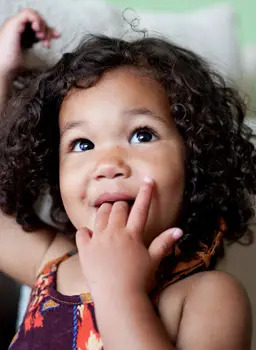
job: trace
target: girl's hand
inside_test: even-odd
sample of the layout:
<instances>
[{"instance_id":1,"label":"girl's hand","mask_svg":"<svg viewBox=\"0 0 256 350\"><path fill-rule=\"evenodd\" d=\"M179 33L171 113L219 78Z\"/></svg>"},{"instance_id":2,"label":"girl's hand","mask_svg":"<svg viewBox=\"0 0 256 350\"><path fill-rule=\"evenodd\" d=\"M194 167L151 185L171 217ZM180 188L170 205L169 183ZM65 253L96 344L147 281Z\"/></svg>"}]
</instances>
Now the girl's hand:
<instances>
[{"instance_id":1,"label":"girl's hand","mask_svg":"<svg viewBox=\"0 0 256 350\"><path fill-rule=\"evenodd\" d=\"M103 203L98 210L95 221L94 229L92 233L88 228L82 228L77 231L76 240L82 270L93 296L108 292L112 295L118 293L126 294L139 292L148 293L153 286L152 283L154 279L156 269L163 258L171 253L171 249L176 241L182 236L182 231L176 227L165 231L153 240L148 250L143 243L143 234L147 219L150 205L153 183L147 178L141 187L135 201L130 214L127 202L123 201L115 202L113 205L109 203Z\"/></svg>"},{"instance_id":2,"label":"girl's hand","mask_svg":"<svg viewBox=\"0 0 256 350\"><path fill-rule=\"evenodd\" d=\"M41 16L35 11L31 9L25 9L17 15L6 20L0 30L0 76L7 76L15 72L19 68L23 65L23 61L24 59L23 55L24 51L21 46L21 38L24 31L27 23L30 23L32 28L35 33L37 39L42 42L45 47L49 48L51 40L61 37L54 28L50 28Z\"/></svg>"}]
</instances>

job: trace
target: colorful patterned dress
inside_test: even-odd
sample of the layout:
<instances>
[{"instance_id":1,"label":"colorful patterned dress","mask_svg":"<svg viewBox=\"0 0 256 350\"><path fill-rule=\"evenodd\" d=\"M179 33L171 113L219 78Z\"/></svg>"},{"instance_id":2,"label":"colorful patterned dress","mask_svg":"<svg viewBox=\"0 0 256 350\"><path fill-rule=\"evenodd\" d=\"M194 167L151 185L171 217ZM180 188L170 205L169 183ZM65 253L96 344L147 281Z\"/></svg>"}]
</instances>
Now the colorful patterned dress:
<instances>
[{"instance_id":1,"label":"colorful patterned dress","mask_svg":"<svg viewBox=\"0 0 256 350\"><path fill-rule=\"evenodd\" d=\"M47 264L39 275L32 289L31 296L24 319L17 333L10 344L9 350L92 350L103 350L103 345L99 333L96 322L93 302L91 298L90 293L73 296L67 296L63 295L56 290L56 278L58 265L69 257L75 253L71 252Z\"/></svg>"}]
</instances>

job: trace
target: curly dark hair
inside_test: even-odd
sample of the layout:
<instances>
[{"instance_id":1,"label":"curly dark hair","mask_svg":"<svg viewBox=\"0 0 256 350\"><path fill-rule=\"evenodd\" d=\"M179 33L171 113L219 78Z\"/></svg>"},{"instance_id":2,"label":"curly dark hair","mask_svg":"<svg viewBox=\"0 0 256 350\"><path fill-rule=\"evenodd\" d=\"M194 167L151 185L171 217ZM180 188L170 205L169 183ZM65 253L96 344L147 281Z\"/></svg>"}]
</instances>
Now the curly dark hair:
<instances>
[{"instance_id":1,"label":"curly dark hair","mask_svg":"<svg viewBox=\"0 0 256 350\"><path fill-rule=\"evenodd\" d=\"M58 166L59 138L58 113L63 100L72 87L87 89L96 84L105 72L123 66L130 66L160 82L166 91L170 106L170 115L174 120L186 147L187 160L185 166L186 175L182 209L179 219L179 225L185 233L178 246L189 255L193 255L200 243L210 244L219 225L218 219L222 217L226 222L228 228L224 235L228 242L233 242L245 236L249 220L253 214L251 195L256 194L256 160L255 149L250 140L251 130L244 125L245 104L235 89L229 86L220 75L213 71L208 63L193 52L162 39L146 37L130 41L99 35L88 35L74 52L65 54L54 67L36 77L27 89L10 100L0 121L0 206L5 213L16 214L16 221L27 231L37 230L43 224L35 212L34 202L47 186L53 199L51 217L64 233L74 233L75 229L65 214L59 187L59 170Z\"/></svg>"}]
</instances>

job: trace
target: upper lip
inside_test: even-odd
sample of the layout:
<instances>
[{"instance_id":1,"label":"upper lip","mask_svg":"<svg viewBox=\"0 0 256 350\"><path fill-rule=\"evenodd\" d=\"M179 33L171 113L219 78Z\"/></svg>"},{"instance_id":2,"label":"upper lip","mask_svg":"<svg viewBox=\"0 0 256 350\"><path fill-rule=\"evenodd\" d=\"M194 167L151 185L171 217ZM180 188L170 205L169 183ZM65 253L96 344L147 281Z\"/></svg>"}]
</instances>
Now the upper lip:
<instances>
[{"instance_id":1,"label":"upper lip","mask_svg":"<svg viewBox=\"0 0 256 350\"><path fill-rule=\"evenodd\" d=\"M94 203L94 207L98 207L105 202L126 201L133 200L134 202L134 197L124 192L112 192L114 193L105 192L98 197Z\"/></svg>"}]
</instances>

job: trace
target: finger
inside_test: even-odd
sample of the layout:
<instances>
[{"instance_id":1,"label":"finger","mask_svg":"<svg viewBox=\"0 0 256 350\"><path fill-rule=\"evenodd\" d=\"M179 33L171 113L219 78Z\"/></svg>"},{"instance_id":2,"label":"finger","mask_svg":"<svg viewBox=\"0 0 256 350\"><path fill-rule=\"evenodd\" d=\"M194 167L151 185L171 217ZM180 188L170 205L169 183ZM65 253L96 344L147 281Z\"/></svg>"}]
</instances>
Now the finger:
<instances>
[{"instance_id":1,"label":"finger","mask_svg":"<svg viewBox=\"0 0 256 350\"><path fill-rule=\"evenodd\" d=\"M139 192L136 198L130 214L128 220L127 227L130 231L142 236L147 219L151 201L153 186L153 180L147 176L144 180L144 181L139 190Z\"/></svg>"},{"instance_id":2,"label":"finger","mask_svg":"<svg viewBox=\"0 0 256 350\"><path fill-rule=\"evenodd\" d=\"M155 238L151 244L148 249L150 255L155 269L158 267L163 258L171 254L173 248L178 239L183 235L183 231L181 229L177 228L173 228L165 231Z\"/></svg>"},{"instance_id":3,"label":"finger","mask_svg":"<svg viewBox=\"0 0 256 350\"><path fill-rule=\"evenodd\" d=\"M40 39L44 39L46 37L47 33L47 29L48 27L46 23L42 17L39 13L32 9L26 9L20 13L20 20L22 20L24 22L30 22L31 24L32 29L36 32L36 36Z\"/></svg>"},{"instance_id":4,"label":"finger","mask_svg":"<svg viewBox=\"0 0 256 350\"><path fill-rule=\"evenodd\" d=\"M94 225L94 229L95 233L99 233L103 231L104 231L108 224L109 218L110 213L112 208L112 204L108 203L103 203L98 209L96 215Z\"/></svg>"},{"instance_id":5,"label":"finger","mask_svg":"<svg viewBox=\"0 0 256 350\"><path fill-rule=\"evenodd\" d=\"M33 30L37 33L42 33L44 31L44 27L42 21L39 17L34 17L31 21L31 26Z\"/></svg>"},{"instance_id":6,"label":"finger","mask_svg":"<svg viewBox=\"0 0 256 350\"><path fill-rule=\"evenodd\" d=\"M31 23L31 27L34 20L35 22L37 17L34 17L36 16L30 14L27 10L25 10L18 15L9 19L8 22L9 23L17 28L18 33L21 34L24 32L26 25L28 22Z\"/></svg>"},{"instance_id":7,"label":"finger","mask_svg":"<svg viewBox=\"0 0 256 350\"><path fill-rule=\"evenodd\" d=\"M41 18L41 15L35 10L31 8L26 8L22 10L21 10L17 16L15 16L15 18L22 19L31 19L33 16L33 18L38 17L36 18Z\"/></svg>"},{"instance_id":8,"label":"finger","mask_svg":"<svg viewBox=\"0 0 256 350\"><path fill-rule=\"evenodd\" d=\"M25 31L26 22L22 22L22 24L21 22L18 29L18 33L21 34Z\"/></svg>"},{"instance_id":9,"label":"finger","mask_svg":"<svg viewBox=\"0 0 256 350\"><path fill-rule=\"evenodd\" d=\"M38 21L32 22L32 26L33 30L35 30L37 37L41 39L45 39L47 36L48 28L45 22L45 21L40 18Z\"/></svg>"},{"instance_id":10,"label":"finger","mask_svg":"<svg viewBox=\"0 0 256 350\"><path fill-rule=\"evenodd\" d=\"M20 34L24 32L27 23L30 23L32 29L35 33L36 37L41 40L44 38L45 34L45 29L46 25L40 14L35 11L31 9L27 9L23 11L14 19L19 22L19 32Z\"/></svg>"},{"instance_id":11,"label":"finger","mask_svg":"<svg viewBox=\"0 0 256 350\"><path fill-rule=\"evenodd\" d=\"M52 36L53 38L57 38L61 37L61 34L54 28L52 28Z\"/></svg>"},{"instance_id":12,"label":"finger","mask_svg":"<svg viewBox=\"0 0 256 350\"><path fill-rule=\"evenodd\" d=\"M83 247L87 245L91 238L92 232L88 228L84 227L85 228L80 228L76 233L76 244L79 250L83 249Z\"/></svg>"},{"instance_id":13,"label":"finger","mask_svg":"<svg viewBox=\"0 0 256 350\"><path fill-rule=\"evenodd\" d=\"M47 28L43 43L44 43L44 45L45 47L50 48L51 44L51 40L56 38L58 37L54 37L53 34L53 29L51 28Z\"/></svg>"},{"instance_id":14,"label":"finger","mask_svg":"<svg viewBox=\"0 0 256 350\"><path fill-rule=\"evenodd\" d=\"M43 45L47 48L49 49L51 45L49 40L47 39L46 38L43 42Z\"/></svg>"},{"instance_id":15,"label":"finger","mask_svg":"<svg viewBox=\"0 0 256 350\"><path fill-rule=\"evenodd\" d=\"M36 32L36 34L37 38L41 40L45 38L46 36L45 32L43 31L40 31Z\"/></svg>"},{"instance_id":16,"label":"finger","mask_svg":"<svg viewBox=\"0 0 256 350\"><path fill-rule=\"evenodd\" d=\"M129 215L129 206L127 202L125 201L118 201L114 203L109 217L108 227L111 228L115 229L119 227L122 228L126 226L128 217Z\"/></svg>"},{"instance_id":17,"label":"finger","mask_svg":"<svg viewBox=\"0 0 256 350\"><path fill-rule=\"evenodd\" d=\"M30 22L33 29L36 31L40 30L40 23L42 20L40 14L32 9L24 9L16 18L16 19L19 23L23 23Z\"/></svg>"}]
</instances>

